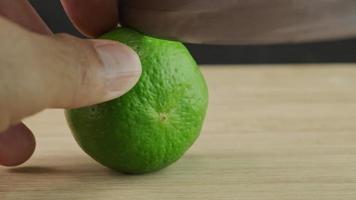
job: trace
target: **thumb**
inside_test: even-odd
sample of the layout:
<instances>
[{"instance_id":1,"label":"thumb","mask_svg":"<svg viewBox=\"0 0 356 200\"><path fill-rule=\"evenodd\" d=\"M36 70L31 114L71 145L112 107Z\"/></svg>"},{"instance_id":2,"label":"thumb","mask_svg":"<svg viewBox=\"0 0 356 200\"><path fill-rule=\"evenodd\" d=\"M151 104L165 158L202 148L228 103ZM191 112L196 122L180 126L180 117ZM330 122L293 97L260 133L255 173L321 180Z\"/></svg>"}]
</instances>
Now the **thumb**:
<instances>
[{"instance_id":1,"label":"thumb","mask_svg":"<svg viewBox=\"0 0 356 200\"><path fill-rule=\"evenodd\" d=\"M50 107L61 108L71 108L84 106L102 102L121 96L134 86L140 77L141 71L140 61L137 54L126 45L116 42L105 40L87 40L79 39L69 35L61 34L51 38L45 37L42 45L45 47L46 51L38 55L40 62L39 67L42 72L47 78L42 79L43 84L51 87L53 92L48 93L51 89L47 87L46 95L50 98L48 102ZM47 59L43 58L44 54Z\"/></svg>"},{"instance_id":2,"label":"thumb","mask_svg":"<svg viewBox=\"0 0 356 200\"><path fill-rule=\"evenodd\" d=\"M17 123L23 118L46 108L71 108L84 106L102 102L115 98L125 93L134 86L138 80L141 73L141 68L139 59L136 53L128 47L117 42L101 40L85 40L62 34L49 36L36 34L28 31L4 19L0 19L1 28L0 33L0 85L3 89L0 92L0 110L2 110L2 116L0 116L0 131L6 129L9 125Z\"/></svg>"}]
</instances>

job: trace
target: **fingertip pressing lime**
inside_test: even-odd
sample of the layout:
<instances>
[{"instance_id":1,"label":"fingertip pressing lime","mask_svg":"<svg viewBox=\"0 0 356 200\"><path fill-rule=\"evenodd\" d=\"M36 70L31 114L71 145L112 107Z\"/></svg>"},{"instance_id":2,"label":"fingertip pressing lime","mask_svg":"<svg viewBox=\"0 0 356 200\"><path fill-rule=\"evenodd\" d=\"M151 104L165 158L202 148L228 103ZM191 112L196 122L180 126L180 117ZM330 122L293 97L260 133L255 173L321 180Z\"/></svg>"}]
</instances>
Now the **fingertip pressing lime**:
<instances>
[{"instance_id":1,"label":"fingertip pressing lime","mask_svg":"<svg viewBox=\"0 0 356 200\"><path fill-rule=\"evenodd\" d=\"M134 88L124 95L116 99L96 105L66 111L66 117L75 139L83 150L98 162L108 167L121 172L135 174L151 172L165 167L176 161L185 153L198 137L201 130L208 104L208 95L206 83L194 60L182 43L178 42L159 39L144 35L128 28L118 28L100 38L119 41L133 48L139 55L142 66L142 74L139 81Z\"/></svg>"}]
</instances>

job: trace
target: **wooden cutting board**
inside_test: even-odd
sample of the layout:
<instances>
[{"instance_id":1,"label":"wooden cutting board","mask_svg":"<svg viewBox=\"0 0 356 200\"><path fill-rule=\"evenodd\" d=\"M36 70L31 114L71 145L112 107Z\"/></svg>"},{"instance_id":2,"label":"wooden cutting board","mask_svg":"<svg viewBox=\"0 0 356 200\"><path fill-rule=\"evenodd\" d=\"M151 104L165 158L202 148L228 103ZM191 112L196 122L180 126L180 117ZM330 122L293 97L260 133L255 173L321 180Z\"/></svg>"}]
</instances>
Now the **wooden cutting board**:
<instances>
[{"instance_id":1,"label":"wooden cutting board","mask_svg":"<svg viewBox=\"0 0 356 200\"><path fill-rule=\"evenodd\" d=\"M168 168L152 174L135 176L116 173L101 166L81 151L73 139L63 117L63 110L48 110L26 120L26 124L36 133L38 144L37 149L32 159L22 166L15 168L0 168L0 200L14 200L31 199L35 200L60 199L66 200L71 199L80 200L99 199L112 200L123 199L127 200L174 199L199 199L286 200L292 199L299 200L331 200L356 199L356 66L350 65L296 65L226 66L201 66L210 88L210 105L208 115L200 138L181 160Z\"/></svg>"}]
</instances>

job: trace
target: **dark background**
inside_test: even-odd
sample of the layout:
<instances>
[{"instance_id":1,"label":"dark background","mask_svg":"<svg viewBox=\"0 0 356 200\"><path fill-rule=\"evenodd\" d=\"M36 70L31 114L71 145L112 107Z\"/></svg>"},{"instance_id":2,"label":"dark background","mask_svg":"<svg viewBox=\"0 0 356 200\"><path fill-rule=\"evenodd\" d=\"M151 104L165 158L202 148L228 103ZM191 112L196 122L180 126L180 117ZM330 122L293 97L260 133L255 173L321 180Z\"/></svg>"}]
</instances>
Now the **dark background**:
<instances>
[{"instance_id":1,"label":"dark background","mask_svg":"<svg viewBox=\"0 0 356 200\"><path fill-rule=\"evenodd\" d=\"M211 45L205 45L187 44L187 46L199 64L241 64L278 63L306 63L343 62L356 62L356 38L345 40L336 41L290 45L273 45L251 46L233 46ZM73 27L64 13L62 9L59 1L35 0L30 0L43 18L54 32L65 32L80 36L82 36Z\"/></svg>"}]
</instances>

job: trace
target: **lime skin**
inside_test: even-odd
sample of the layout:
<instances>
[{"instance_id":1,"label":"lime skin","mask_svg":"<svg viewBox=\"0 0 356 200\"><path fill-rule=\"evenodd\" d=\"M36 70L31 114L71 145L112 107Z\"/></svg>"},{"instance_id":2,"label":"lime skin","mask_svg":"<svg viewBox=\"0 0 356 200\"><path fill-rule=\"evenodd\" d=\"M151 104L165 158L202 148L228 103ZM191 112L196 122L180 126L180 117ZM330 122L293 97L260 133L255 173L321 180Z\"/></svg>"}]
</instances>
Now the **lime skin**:
<instances>
[{"instance_id":1,"label":"lime skin","mask_svg":"<svg viewBox=\"0 0 356 200\"><path fill-rule=\"evenodd\" d=\"M208 92L206 83L195 61L182 43L174 41L170 41L147 36L128 28L118 28L100 37L102 38L117 41L128 45L138 53L142 66L142 74L138 83L125 95L107 102L95 105L66 111L66 118L74 136L77 142L84 151L94 159L103 165L120 172L134 174L138 174L152 172L163 168L178 160L191 146L199 136L208 106Z\"/></svg>"}]
</instances>

